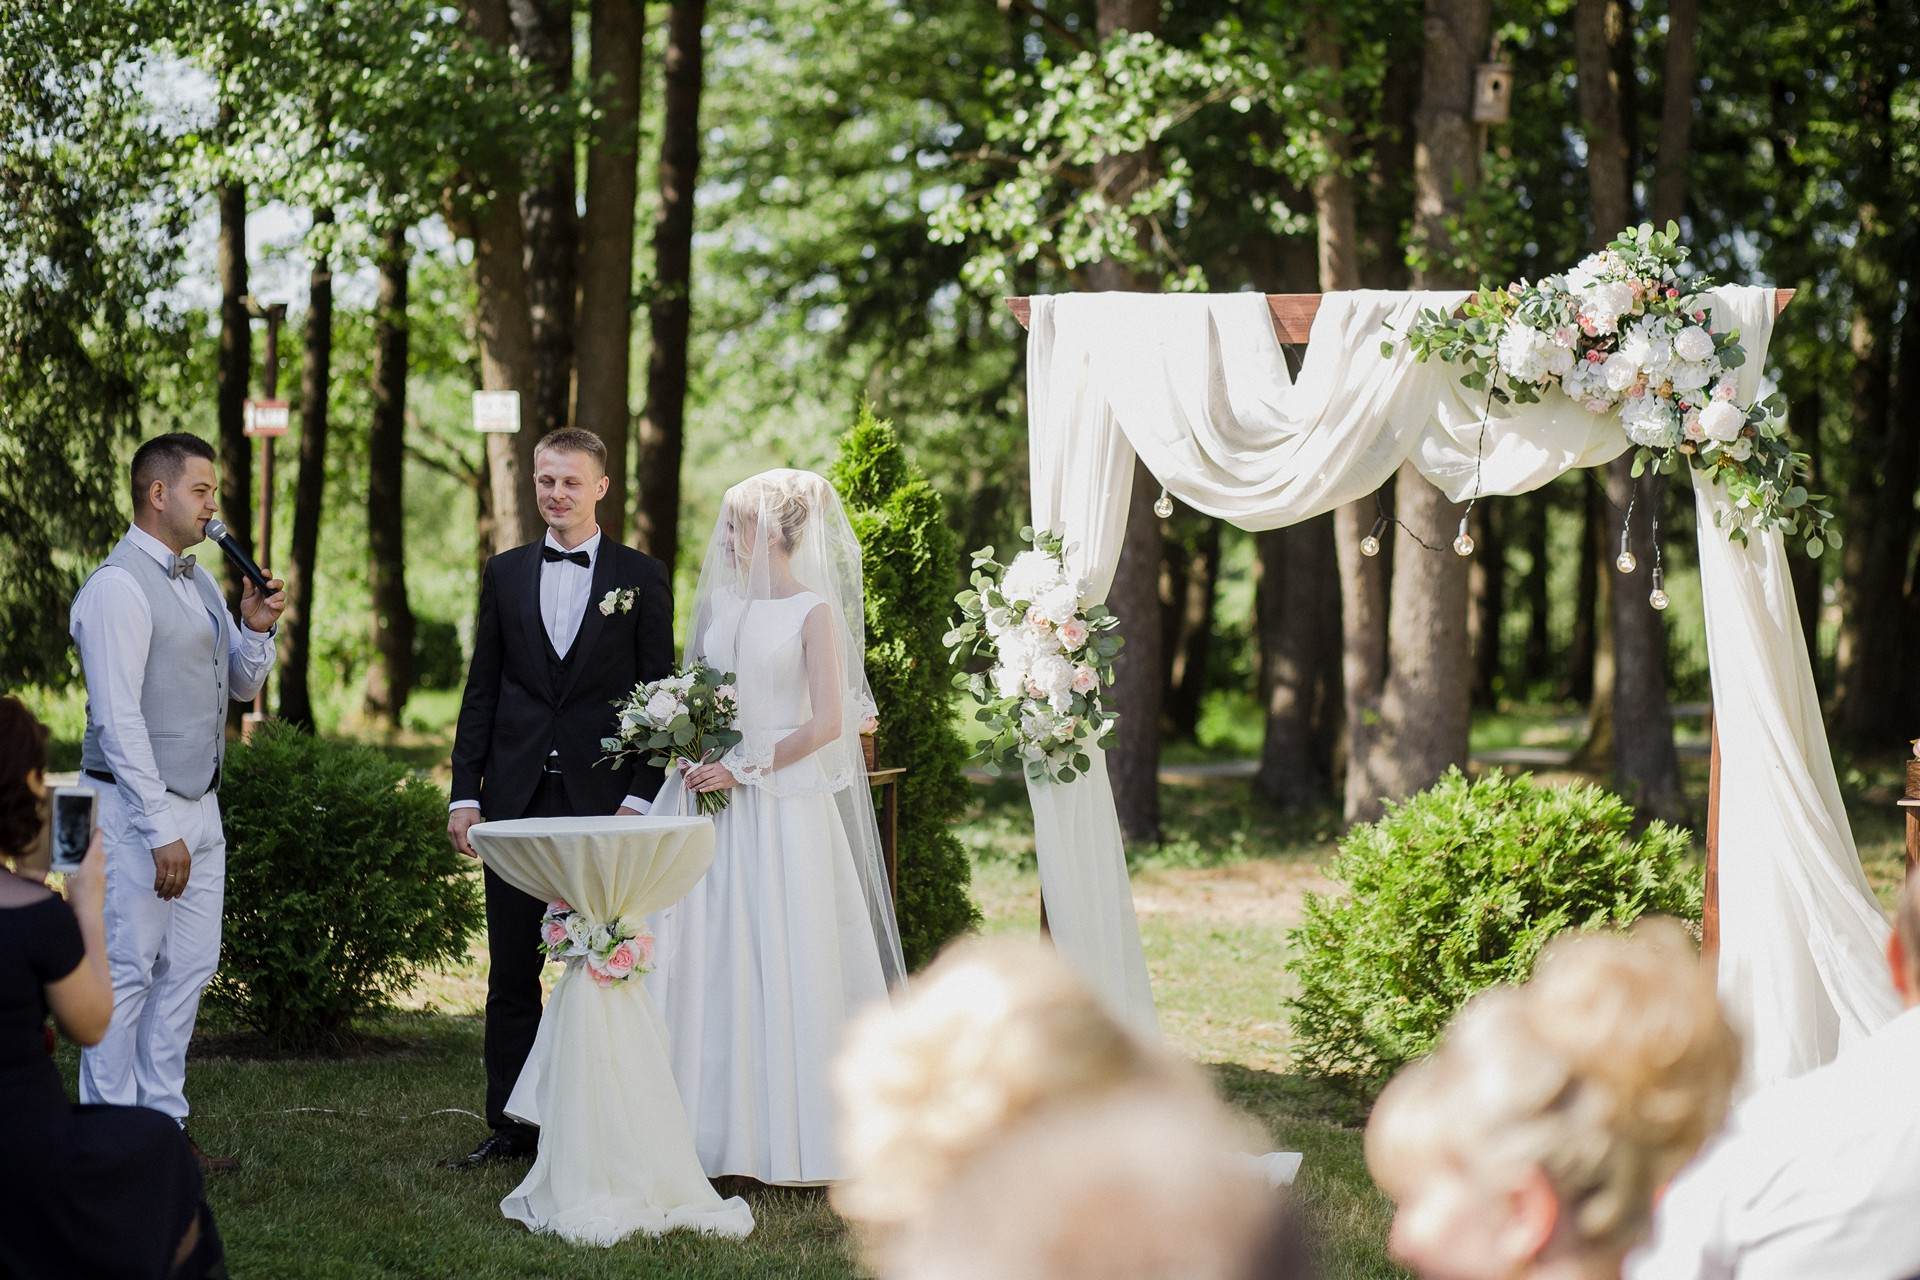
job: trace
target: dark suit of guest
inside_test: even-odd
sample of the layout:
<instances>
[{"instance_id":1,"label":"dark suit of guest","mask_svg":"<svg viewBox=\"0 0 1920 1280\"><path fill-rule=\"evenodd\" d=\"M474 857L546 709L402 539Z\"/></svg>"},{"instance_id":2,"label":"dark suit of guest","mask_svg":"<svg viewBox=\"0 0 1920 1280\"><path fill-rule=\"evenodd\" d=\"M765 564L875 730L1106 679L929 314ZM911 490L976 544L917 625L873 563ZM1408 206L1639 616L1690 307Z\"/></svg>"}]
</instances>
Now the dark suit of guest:
<instances>
[{"instance_id":1,"label":"dark suit of guest","mask_svg":"<svg viewBox=\"0 0 1920 1280\"><path fill-rule=\"evenodd\" d=\"M624 803L650 801L662 782L661 771L625 761L617 767L598 763L602 739L615 735L615 703L643 683L669 675L673 664L672 599L667 569L658 559L598 535L569 554L548 538L491 557L483 575L470 667L452 753L452 801L455 808L477 805L486 820L612 814ZM489 868L484 872L490 965L485 1019L486 1115L496 1132L531 1140L532 1131L507 1118L503 1109L532 1046L541 1013L539 922L546 903L506 883ZM627 596L627 607L602 612L609 592Z\"/></svg>"}]
</instances>

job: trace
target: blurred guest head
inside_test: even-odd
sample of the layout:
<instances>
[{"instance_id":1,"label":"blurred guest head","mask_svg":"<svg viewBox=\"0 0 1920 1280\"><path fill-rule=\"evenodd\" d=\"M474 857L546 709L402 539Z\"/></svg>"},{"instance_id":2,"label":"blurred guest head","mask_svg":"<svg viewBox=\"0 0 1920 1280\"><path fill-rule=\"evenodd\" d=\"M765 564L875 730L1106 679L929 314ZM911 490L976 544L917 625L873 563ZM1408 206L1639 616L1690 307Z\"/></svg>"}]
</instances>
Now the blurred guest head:
<instances>
[{"instance_id":1,"label":"blurred guest head","mask_svg":"<svg viewBox=\"0 0 1920 1280\"><path fill-rule=\"evenodd\" d=\"M45 826L46 808L44 773L47 760L48 731L17 697L0 695L0 858L16 859L29 852L39 840Z\"/></svg>"},{"instance_id":2,"label":"blurred guest head","mask_svg":"<svg viewBox=\"0 0 1920 1280\"><path fill-rule=\"evenodd\" d=\"M1721 1124L1738 1067L1738 1041L1719 1008L1712 974L1677 921L1644 920L1629 933L1570 936L1550 946L1527 985L1483 992L1460 1013L1433 1055L1402 1072L1383 1093L1368 1127L1365 1152L1375 1180L1397 1201L1391 1251L1428 1280L1471 1280L1554 1274L1617 1276L1622 1257L1647 1234L1654 1194Z\"/></svg>"},{"instance_id":3,"label":"blurred guest head","mask_svg":"<svg viewBox=\"0 0 1920 1280\"><path fill-rule=\"evenodd\" d=\"M1138 1039L1112 1017L1049 949L1037 943L969 942L948 950L894 1006L872 1010L858 1023L836 1067L844 1153L852 1177L833 1189L834 1204L860 1229L867 1252L883 1275L900 1280L960 1280L964 1277L1188 1277L1239 1280L1278 1207L1264 1177L1233 1154L1251 1146L1249 1129L1222 1105L1197 1070Z\"/></svg>"}]
</instances>

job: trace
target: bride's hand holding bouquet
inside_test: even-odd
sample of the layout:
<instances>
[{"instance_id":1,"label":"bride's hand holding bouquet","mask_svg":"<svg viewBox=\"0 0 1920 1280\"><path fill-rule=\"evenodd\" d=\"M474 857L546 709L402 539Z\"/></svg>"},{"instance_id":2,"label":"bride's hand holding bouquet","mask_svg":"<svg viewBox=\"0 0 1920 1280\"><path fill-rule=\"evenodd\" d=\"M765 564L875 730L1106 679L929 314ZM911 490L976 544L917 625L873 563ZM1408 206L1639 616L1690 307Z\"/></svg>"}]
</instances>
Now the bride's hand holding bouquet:
<instances>
[{"instance_id":1,"label":"bride's hand holding bouquet","mask_svg":"<svg viewBox=\"0 0 1920 1280\"><path fill-rule=\"evenodd\" d=\"M743 738L733 726L738 713L734 677L696 659L669 676L638 687L627 699L615 703L618 714L618 736L602 739L603 760L614 763L631 755L646 754L646 764L662 768L682 767L688 789L697 795L698 812L707 816L718 812L730 802L723 782L707 778L703 770L725 771L717 759ZM695 776L708 786L696 785Z\"/></svg>"}]
</instances>

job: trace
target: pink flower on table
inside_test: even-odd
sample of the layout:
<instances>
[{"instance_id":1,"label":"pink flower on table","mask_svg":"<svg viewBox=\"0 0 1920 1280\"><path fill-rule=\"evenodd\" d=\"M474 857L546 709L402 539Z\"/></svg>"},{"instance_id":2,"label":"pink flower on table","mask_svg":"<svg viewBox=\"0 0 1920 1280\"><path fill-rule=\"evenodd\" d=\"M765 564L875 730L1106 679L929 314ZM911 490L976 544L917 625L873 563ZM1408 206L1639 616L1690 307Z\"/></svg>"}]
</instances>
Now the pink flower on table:
<instances>
[{"instance_id":1,"label":"pink flower on table","mask_svg":"<svg viewBox=\"0 0 1920 1280\"><path fill-rule=\"evenodd\" d=\"M555 914L565 913L572 910L570 906L562 900L558 899L551 900L547 907L547 912Z\"/></svg>"},{"instance_id":2,"label":"pink flower on table","mask_svg":"<svg viewBox=\"0 0 1920 1280\"><path fill-rule=\"evenodd\" d=\"M863 735L872 735L877 733L878 720L876 715L868 714L861 720L858 732Z\"/></svg>"},{"instance_id":3,"label":"pink flower on table","mask_svg":"<svg viewBox=\"0 0 1920 1280\"><path fill-rule=\"evenodd\" d=\"M554 919L548 919L541 924L541 936L543 944L550 948L565 948L569 941L568 933L564 923Z\"/></svg>"},{"instance_id":4,"label":"pink flower on table","mask_svg":"<svg viewBox=\"0 0 1920 1280\"><path fill-rule=\"evenodd\" d=\"M1058 630L1059 639L1064 647L1069 650L1077 650L1085 644L1089 635L1089 628L1085 622L1076 618L1061 624Z\"/></svg>"},{"instance_id":5,"label":"pink flower on table","mask_svg":"<svg viewBox=\"0 0 1920 1280\"><path fill-rule=\"evenodd\" d=\"M605 963L607 973L614 979L624 979L632 973L639 962L639 958L633 939L626 939L621 942L608 953Z\"/></svg>"},{"instance_id":6,"label":"pink flower on table","mask_svg":"<svg viewBox=\"0 0 1920 1280\"><path fill-rule=\"evenodd\" d=\"M643 933L630 940L635 950L637 961L640 966L651 967L654 958L655 940L651 933Z\"/></svg>"}]
</instances>

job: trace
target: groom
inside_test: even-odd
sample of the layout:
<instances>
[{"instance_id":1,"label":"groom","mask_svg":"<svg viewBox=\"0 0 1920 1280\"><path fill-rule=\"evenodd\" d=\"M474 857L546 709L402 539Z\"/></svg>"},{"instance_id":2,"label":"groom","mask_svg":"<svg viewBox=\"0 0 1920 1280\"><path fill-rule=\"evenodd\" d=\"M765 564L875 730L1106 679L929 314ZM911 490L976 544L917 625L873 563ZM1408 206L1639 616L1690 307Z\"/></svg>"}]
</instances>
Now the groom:
<instances>
[{"instance_id":1,"label":"groom","mask_svg":"<svg viewBox=\"0 0 1920 1280\"><path fill-rule=\"evenodd\" d=\"M673 664L672 599L666 565L603 535L594 508L608 491L605 444L588 430L562 429L546 435L536 446L534 477L538 507L548 530L543 539L491 557L484 570L470 666L453 747L449 837L459 852L476 857L467 832L481 820L644 813L662 778L658 769L597 765L601 740L616 734L614 703L642 683L668 675ZM485 1022L486 1118L493 1131L471 1154L443 1163L448 1168L472 1168L534 1154L538 1131L507 1117L504 1108L534 1042L541 1013L539 925L546 904L484 869L489 968Z\"/></svg>"}]
</instances>

